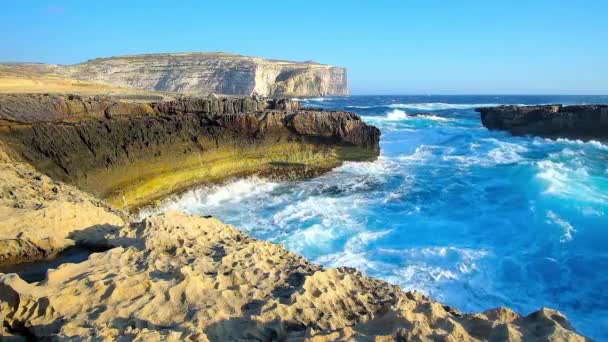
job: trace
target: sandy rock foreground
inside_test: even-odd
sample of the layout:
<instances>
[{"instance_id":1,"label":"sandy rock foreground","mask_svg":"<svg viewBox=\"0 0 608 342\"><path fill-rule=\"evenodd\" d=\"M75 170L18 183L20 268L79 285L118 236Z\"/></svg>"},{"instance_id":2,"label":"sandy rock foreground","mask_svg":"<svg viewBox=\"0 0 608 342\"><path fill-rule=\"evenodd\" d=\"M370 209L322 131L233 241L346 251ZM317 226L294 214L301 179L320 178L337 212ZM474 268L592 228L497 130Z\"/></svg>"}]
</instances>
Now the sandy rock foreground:
<instances>
[{"instance_id":1,"label":"sandy rock foreground","mask_svg":"<svg viewBox=\"0 0 608 342\"><path fill-rule=\"evenodd\" d=\"M102 201L71 186L54 180L37 171L33 167L10 156L7 151L11 151L0 142L0 264L50 257L77 243L86 244L86 240L103 238L103 232L123 227L125 214L110 207ZM78 233L87 228L87 234Z\"/></svg>"},{"instance_id":2,"label":"sandy rock foreground","mask_svg":"<svg viewBox=\"0 0 608 342\"><path fill-rule=\"evenodd\" d=\"M78 340L198 340L207 341L250 340L299 340L310 339L316 341L358 339L436 341L519 340L583 341L587 340L574 333L565 317L555 310L543 309L523 318L508 309L498 309L479 314L463 314L414 292L403 292L398 287L365 276L353 269L324 269L274 244L254 239L215 219L169 213L132 224L107 236L107 244L115 247L105 252L91 255L88 260L78 264L65 264L49 272L46 280L30 285L14 274L0 275L0 319L4 324L4 333Z\"/></svg>"}]
</instances>

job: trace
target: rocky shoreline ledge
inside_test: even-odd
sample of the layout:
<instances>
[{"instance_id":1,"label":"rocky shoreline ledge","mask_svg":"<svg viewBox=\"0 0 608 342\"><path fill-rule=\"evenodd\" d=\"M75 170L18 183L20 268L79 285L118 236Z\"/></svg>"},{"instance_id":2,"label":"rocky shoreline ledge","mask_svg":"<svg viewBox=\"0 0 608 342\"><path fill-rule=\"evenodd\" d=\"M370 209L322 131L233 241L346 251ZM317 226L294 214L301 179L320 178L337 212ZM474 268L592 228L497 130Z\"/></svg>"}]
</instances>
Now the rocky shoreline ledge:
<instances>
[{"instance_id":1,"label":"rocky shoreline ledge","mask_svg":"<svg viewBox=\"0 0 608 342\"><path fill-rule=\"evenodd\" d=\"M210 173L183 173L185 165L195 169L217 167L214 181L251 173L309 176L335 166L344 160L370 160L378 155L379 131L351 113L301 110L295 102L246 98L187 98L166 102L132 103L101 97L22 95L0 100L1 129L0 140L0 265L50 257L74 245L97 251L81 263L67 263L48 271L43 281L28 283L15 274L0 273L0 337L18 340L190 340L213 341L238 340L307 340L530 341L588 341L576 333L562 313L545 308L524 317L504 307L477 314L463 313L414 292L404 292L396 286L365 276L352 268L324 269L277 245L255 239L213 218L170 213L134 222L128 212L141 203L209 180ZM133 202L116 201L115 190ZM155 189L160 178L169 186ZM105 199L122 207L111 206Z\"/></svg>"},{"instance_id":2,"label":"rocky shoreline ledge","mask_svg":"<svg viewBox=\"0 0 608 342\"><path fill-rule=\"evenodd\" d=\"M555 310L543 309L523 317L504 307L478 314L465 314L434 301L418 293L401 291L398 287L363 275L353 268L326 269L315 265L277 245L251 238L213 218L205 218L170 213L163 216L155 216L114 231L108 230L104 241L113 249L91 255L88 260L77 264L66 264L48 273L44 281L33 284L27 283L14 274L0 275L0 316L3 321L4 333L32 337L54 337L60 339L99 340L167 340L174 341L295 340L299 341L360 340L437 341L586 341L574 332L564 316Z\"/></svg>"},{"instance_id":3,"label":"rocky shoreline ledge","mask_svg":"<svg viewBox=\"0 0 608 342\"><path fill-rule=\"evenodd\" d=\"M0 95L0 137L18 156L54 179L72 184L120 208L136 208L174 192L204 183L222 182L229 178L258 173L290 178L302 176L312 176L338 166L345 160L372 160L378 156L380 130L366 124L356 115L348 112L301 110L298 102L288 100L224 97L184 98L168 101L142 103L120 101L110 97L98 96L94 97L42 95Z\"/></svg>"},{"instance_id":4,"label":"rocky shoreline ledge","mask_svg":"<svg viewBox=\"0 0 608 342\"><path fill-rule=\"evenodd\" d=\"M525 106L508 105L504 106L477 108L476 111L480 113L483 125L489 129L496 130L504 130L516 135L535 135L550 138L567 138L587 140L597 139L602 140L608 140L608 105L573 105L569 106L557 105L547 105Z\"/></svg>"}]
</instances>

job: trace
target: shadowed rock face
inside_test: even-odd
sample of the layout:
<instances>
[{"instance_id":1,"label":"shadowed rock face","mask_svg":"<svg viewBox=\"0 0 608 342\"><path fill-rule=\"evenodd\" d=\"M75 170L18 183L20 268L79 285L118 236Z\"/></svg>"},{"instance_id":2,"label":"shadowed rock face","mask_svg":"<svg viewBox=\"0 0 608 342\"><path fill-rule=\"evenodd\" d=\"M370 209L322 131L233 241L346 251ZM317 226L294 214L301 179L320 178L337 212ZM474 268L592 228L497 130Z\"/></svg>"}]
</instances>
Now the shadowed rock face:
<instances>
[{"instance_id":1,"label":"shadowed rock face","mask_svg":"<svg viewBox=\"0 0 608 342\"><path fill-rule=\"evenodd\" d=\"M55 96L32 95L12 95L0 97L0 117L5 126L0 129L0 138L8 142L21 156L52 177L74 184L121 207L132 207L202 182L217 182L233 176L262 172L292 178L299 174L311 176L339 165L344 160L367 160L375 158L379 151L379 130L364 123L354 113L299 110L299 102L275 99L269 100L250 98L186 98L165 102L137 103L121 102L108 97Z\"/></svg>"},{"instance_id":2,"label":"shadowed rock face","mask_svg":"<svg viewBox=\"0 0 608 342\"><path fill-rule=\"evenodd\" d=\"M197 95L215 93L230 95L249 95L255 93L265 96L311 96L348 95L346 69L310 62L294 62L273 60L222 53L181 53L179 54L158 54L136 55L96 59L70 66L54 66L53 72L71 78L139 89L197 94Z\"/></svg>"},{"instance_id":3,"label":"shadowed rock face","mask_svg":"<svg viewBox=\"0 0 608 342\"><path fill-rule=\"evenodd\" d=\"M508 131L515 135L536 135L551 138L570 138L588 140L593 139L608 140L608 105L575 105L571 106L553 105L541 105L539 106L505 106L481 108L475 110L481 114L481 119L484 126L491 129Z\"/></svg>"}]
</instances>

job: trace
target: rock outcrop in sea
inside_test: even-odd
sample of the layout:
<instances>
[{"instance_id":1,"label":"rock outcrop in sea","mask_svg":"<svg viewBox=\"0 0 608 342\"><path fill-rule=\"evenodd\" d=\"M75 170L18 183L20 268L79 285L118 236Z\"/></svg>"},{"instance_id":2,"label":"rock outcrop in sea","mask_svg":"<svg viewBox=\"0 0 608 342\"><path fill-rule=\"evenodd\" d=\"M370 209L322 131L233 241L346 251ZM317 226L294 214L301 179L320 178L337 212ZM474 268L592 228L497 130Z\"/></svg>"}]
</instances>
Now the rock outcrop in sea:
<instances>
[{"instance_id":1,"label":"rock outcrop in sea","mask_svg":"<svg viewBox=\"0 0 608 342\"><path fill-rule=\"evenodd\" d=\"M311 97L337 95L348 95L348 89L346 69L314 62L296 62L275 60L224 53L174 53L172 54L145 54L93 59L79 64L63 66L59 65L22 64L16 66L41 73L50 73L78 80L89 81L144 90L175 92L199 95L214 93L229 95L246 95L257 94L263 96L283 97L288 96Z\"/></svg>"},{"instance_id":2,"label":"rock outcrop in sea","mask_svg":"<svg viewBox=\"0 0 608 342\"><path fill-rule=\"evenodd\" d=\"M574 105L568 106L552 105L519 106L509 105L505 106L477 108L476 111L481 114L481 121L486 128L497 130L505 130L515 135L534 135L551 138L567 138L589 140L593 139L604 140L608 139L608 105Z\"/></svg>"}]
</instances>

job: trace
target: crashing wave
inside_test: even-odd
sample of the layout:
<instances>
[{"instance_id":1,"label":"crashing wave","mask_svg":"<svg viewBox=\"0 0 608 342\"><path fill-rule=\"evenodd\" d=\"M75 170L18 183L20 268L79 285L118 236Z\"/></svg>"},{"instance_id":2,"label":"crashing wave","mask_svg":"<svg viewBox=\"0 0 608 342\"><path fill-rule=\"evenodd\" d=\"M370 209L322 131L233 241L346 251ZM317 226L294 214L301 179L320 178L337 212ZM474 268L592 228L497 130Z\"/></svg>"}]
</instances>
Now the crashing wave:
<instances>
[{"instance_id":1,"label":"crashing wave","mask_svg":"<svg viewBox=\"0 0 608 342\"><path fill-rule=\"evenodd\" d=\"M386 119L389 120L394 121L399 120L403 120L408 118L407 114L403 111L398 109L394 109L396 110L391 111L386 114Z\"/></svg>"},{"instance_id":2,"label":"crashing wave","mask_svg":"<svg viewBox=\"0 0 608 342\"><path fill-rule=\"evenodd\" d=\"M245 199L255 197L275 189L280 183L269 181L255 176L247 178L235 180L230 182L218 185L196 188L177 196L170 197L161 202L158 207L144 209L138 213L140 220L156 213L172 211L195 212L199 211L203 208L218 207L231 203L236 203Z\"/></svg>"},{"instance_id":3,"label":"crashing wave","mask_svg":"<svg viewBox=\"0 0 608 342\"><path fill-rule=\"evenodd\" d=\"M391 104L387 106L391 108L404 109L425 110L432 111L437 110L460 109L471 109L481 107L493 107L501 105L493 103L483 104L458 104L446 103L435 102L431 103L403 103Z\"/></svg>"}]
</instances>

